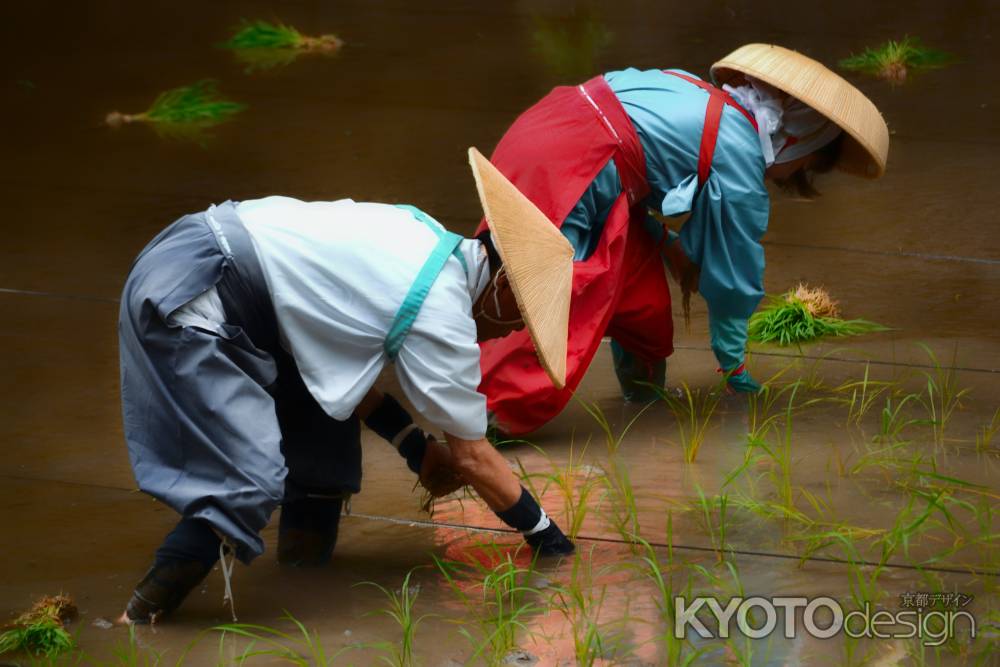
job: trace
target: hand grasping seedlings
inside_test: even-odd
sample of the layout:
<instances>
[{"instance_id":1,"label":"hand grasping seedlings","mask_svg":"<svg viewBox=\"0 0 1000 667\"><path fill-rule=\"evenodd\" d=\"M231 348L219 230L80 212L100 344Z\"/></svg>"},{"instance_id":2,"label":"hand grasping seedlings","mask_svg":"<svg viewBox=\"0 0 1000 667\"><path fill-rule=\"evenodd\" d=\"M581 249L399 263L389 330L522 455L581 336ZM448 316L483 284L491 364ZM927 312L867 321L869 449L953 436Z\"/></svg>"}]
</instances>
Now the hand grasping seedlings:
<instances>
[{"instance_id":1,"label":"hand grasping seedlings","mask_svg":"<svg viewBox=\"0 0 1000 667\"><path fill-rule=\"evenodd\" d=\"M254 21L244 20L230 39L218 46L232 51L239 62L246 65L246 72L268 69L289 64L303 53L333 54L341 48L344 43L337 36L330 34L315 37L303 35L294 27L279 23L272 23L260 20Z\"/></svg>"},{"instance_id":2,"label":"hand grasping seedlings","mask_svg":"<svg viewBox=\"0 0 1000 667\"><path fill-rule=\"evenodd\" d=\"M773 297L768 306L752 315L749 321L749 339L761 343L774 343L781 346L811 342L828 337L850 336L886 330L882 325L862 319L840 320L837 304L823 288L812 288L800 283L795 289L779 297Z\"/></svg>"},{"instance_id":3,"label":"hand grasping seedlings","mask_svg":"<svg viewBox=\"0 0 1000 667\"><path fill-rule=\"evenodd\" d=\"M917 38L906 37L899 42L890 40L877 48L867 48L861 53L841 60L839 64L844 69L871 74L895 84L903 83L911 70L939 68L950 64L954 59L952 55L942 51L925 48Z\"/></svg>"},{"instance_id":4,"label":"hand grasping seedlings","mask_svg":"<svg viewBox=\"0 0 1000 667\"><path fill-rule=\"evenodd\" d=\"M216 81L209 79L205 79L188 86L182 86L161 93L147 110L134 114L130 114L114 111L106 115L106 123L112 127L119 127L124 124L137 123L146 123L152 125L160 134L196 138L202 137L204 131L227 120L233 115L245 109L245 105L224 99L218 94Z\"/></svg>"}]
</instances>

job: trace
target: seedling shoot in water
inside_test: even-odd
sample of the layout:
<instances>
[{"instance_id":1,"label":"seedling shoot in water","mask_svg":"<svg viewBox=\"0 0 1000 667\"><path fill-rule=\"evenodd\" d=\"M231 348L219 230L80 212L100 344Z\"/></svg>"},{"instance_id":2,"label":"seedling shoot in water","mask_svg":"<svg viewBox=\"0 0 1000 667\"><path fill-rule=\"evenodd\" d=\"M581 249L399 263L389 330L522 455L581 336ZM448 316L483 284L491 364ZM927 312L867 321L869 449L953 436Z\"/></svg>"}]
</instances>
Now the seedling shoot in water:
<instances>
[{"instance_id":1,"label":"seedling shoot in water","mask_svg":"<svg viewBox=\"0 0 1000 667\"><path fill-rule=\"evenodd\" d=\"M218 46L232 51L239 62L245 65L247 73L289 64L303 53L333 54L340 49L343 43L337 36L330 34L313 37L304 35L295 28L286 24L263 21L248 21L244 20L230 39Z\"/></svg>"},{"instance_id":2,"label":"seedling shoot in water","mask_svg":"<svg viewBox=\"0 0 1000 667\"><path fill-rule=\"evenodd\" d=\"M905 37L901 42L890 40L878 47L866 49L859 54L841 60L839 64L844 69L871 74L895 84L904 83L910 71L925 69L941 68L953 62L954 57L946 52L925 48L918 38Z\"/></svg>"},{"instance_id":3,"label":"seedling shoot in water","mask_svg":"<svg viewBox=\"0 0 1000 667\"><path fill-rule=\"evenodd\" d=\"M219 95L216 82L210 79L204 79L191 85L178 87L161 93L147 110L134 114L130 114L114 111L107 115L106 122L110 127L118 127L124 124L137 123L148 123L162 135L202 139L206 130L227 120L235 114L245 109L245 105L225 99Z\"/></svg>"}]
</instances>

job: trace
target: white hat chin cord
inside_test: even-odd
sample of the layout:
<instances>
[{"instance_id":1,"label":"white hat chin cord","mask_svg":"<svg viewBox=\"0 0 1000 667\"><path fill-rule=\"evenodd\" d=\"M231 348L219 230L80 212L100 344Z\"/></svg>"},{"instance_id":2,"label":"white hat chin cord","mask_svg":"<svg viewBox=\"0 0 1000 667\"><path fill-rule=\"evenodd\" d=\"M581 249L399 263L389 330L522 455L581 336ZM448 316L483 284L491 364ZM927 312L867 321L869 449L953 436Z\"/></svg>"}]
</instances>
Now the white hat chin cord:
<instances>
[{"instance_id":1,"label":"white hat chin cord","mask_svg":"<svg viewBox=\"0 0 1000 667\"><path fill-rule=\"evenodd\" d=\"M485 304L481 307L479 313L475 314L474 318L482 317L484 319L493 324L506 326L518 324L523 322L523 315L515 319L508 320L498 319L502 317L502 310L499 299L498 286L498 280L501 273L505 273L505 266L501 265L494 276L492 282L492 296L496 313L496 318L489 315L486 311Z\"/></svg>"}]
</instances>

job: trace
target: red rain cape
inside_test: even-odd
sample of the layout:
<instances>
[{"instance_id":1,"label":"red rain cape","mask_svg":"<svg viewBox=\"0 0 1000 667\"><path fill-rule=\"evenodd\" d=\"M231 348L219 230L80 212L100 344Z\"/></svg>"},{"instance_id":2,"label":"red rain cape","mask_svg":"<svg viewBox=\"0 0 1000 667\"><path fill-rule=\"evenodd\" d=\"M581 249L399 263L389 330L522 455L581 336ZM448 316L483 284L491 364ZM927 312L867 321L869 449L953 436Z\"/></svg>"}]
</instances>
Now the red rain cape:
<instances>
[{"instance_id":1,"label":"red rain cape","mask_svg":"<svg viewBox=\"0 0 1000 667\"><path fill-rule=\"evenodd\" d=\"M589 258L574 263L573 289L570 313L566 387L557 391L540 365L527 330L481 344L482 381L479 388L503 431L516 436L536 429L561 412L581 381L604 335L615 338L629 351L650 363L671 355L673 335L670 295L658 247L643 227L647 213L643 201L650 191L645 179L645 159L639 139L625 111L601 75L578 87L559 87L521 115L501 139L490 161L559 227L607 161L614 158L624 190L610 210L597 248ZM484 220L476 232L487 229Z\"/></svg>"}]
</instances>

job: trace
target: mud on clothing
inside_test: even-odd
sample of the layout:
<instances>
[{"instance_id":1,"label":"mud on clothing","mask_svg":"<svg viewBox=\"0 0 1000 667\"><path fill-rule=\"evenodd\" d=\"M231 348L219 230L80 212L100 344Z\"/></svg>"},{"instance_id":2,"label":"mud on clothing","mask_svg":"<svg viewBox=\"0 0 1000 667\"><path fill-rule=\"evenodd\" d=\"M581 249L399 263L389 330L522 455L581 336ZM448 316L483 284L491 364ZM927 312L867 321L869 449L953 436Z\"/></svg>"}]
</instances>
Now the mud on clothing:
<instances>
[{"instance_id":1,"label":"mud on clothing","mask_svg":"<svg viewBox=\"0 0 1000 667\"><path fill-rule=\"evenodd\" d=\"M119 323L124 429L138 486L187 517L203 519L236 543L238 557L247 562L264 551L259 533L280 501L312 494L354 493L360 490L361 460L358 420L351 415L387 360L381 343L405 294L436 237L410 213L392 206L341 202L307 204L283 197L236 205L228 203L182 218L155 237L134 262L124 289ZM463 241L464 261L449 259L428 295L397 357L396 371L410 400L438 427L464 438L481 437L486 425L485 398L477 393L479 352L470 310L484 265L477 241ZM210 303L195 309L205 321L181 325L172 315L215 287L226 321L214 322Z\"/></svg>"}]
</instances>

